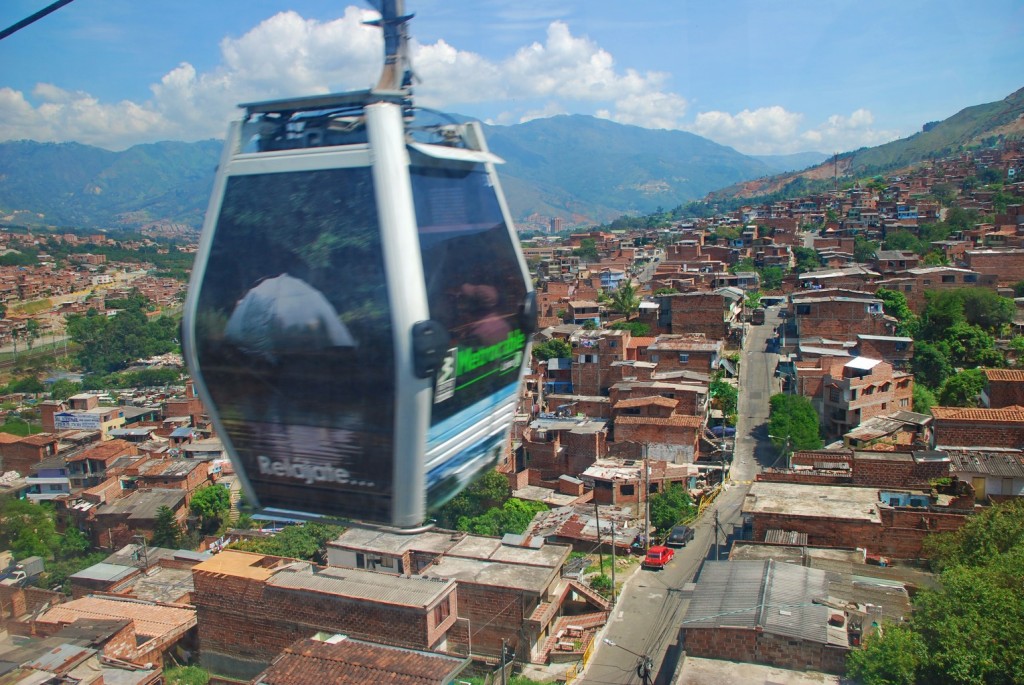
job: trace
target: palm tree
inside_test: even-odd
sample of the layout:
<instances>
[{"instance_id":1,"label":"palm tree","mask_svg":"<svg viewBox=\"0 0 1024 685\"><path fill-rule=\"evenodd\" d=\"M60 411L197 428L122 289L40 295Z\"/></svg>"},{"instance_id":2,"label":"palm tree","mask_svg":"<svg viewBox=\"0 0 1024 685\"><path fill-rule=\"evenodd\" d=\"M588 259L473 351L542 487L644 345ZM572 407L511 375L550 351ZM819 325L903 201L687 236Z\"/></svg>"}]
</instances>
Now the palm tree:
<instances>
[{"instance_id":1,"label":"palm tree","mask_svg":"<svg viewBox=\"0 0 1024 685\"><path fill-rule=\"evenodd\" d=\"M611 296L611 306L613 310L625 316L628 320L639 310L640 300L636 290L631 281L625 280Z\"/></svg>"}]
</instances>

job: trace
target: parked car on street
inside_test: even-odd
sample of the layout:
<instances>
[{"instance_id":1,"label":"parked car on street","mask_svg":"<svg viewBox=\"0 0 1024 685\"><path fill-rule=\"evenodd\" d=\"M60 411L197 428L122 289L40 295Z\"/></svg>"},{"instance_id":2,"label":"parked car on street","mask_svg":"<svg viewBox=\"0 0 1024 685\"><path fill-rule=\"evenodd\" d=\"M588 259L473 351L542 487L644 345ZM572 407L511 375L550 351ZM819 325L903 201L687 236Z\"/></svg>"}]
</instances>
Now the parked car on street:
<instances>
[{"instance_id":1,"label":"parked car on street","mask_svg":"<svg viewBox=\"0 0 1024 685\"><path fill-rule=\"evenodd\" d=\"M649 548L648 552L642 564L645 568L659 569L663 568L670 562L674 555L674 550L668 547L659 545Z\"/></svg>"},{"instance_id":2,"label":"parked car on street","mask_svg":"<svg viewBox=\"0 0 1024 685\"><path fill-rule=\"evenodd\" d=\"M674 547L680 547L685 546L690 541L694 539L694 530L688 526L684 525L674 526L666 540L666 545Z\"/></svg>"}]
</instances>

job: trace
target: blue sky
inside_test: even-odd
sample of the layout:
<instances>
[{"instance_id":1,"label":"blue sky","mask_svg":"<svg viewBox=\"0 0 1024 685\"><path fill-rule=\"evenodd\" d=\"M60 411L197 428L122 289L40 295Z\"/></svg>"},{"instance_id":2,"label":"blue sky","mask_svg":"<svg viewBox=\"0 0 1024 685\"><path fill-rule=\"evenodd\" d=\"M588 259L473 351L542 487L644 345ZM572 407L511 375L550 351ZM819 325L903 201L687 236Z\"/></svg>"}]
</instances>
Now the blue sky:
<instances>
[{"instance_id":1,"label":"blue sky","mask_svg":"<svg viewBox=\"0 0 1024 685\"><path fill-rule=\"evenodd\" d=\"M1024 86L1024 4L1017 0L846 1L644 0L406 0L406 9L417 14L411 26L418 103L504 125L561 113L590 114L644 127L688 130L749 154L844 151L912 134L928 121L946 118L965 107L1001 99ZM374 14L367 4L317 0L177 0L162 3L133 0L79 0L0 42L0 140L76 141L117 150L142 142L220 138L241 102L369 87L379 72L381 46L377 30L360 25ZM6 27L49 4L50 0L5 0L0 6L0 26Z\"/></svg>"}]
</instances>

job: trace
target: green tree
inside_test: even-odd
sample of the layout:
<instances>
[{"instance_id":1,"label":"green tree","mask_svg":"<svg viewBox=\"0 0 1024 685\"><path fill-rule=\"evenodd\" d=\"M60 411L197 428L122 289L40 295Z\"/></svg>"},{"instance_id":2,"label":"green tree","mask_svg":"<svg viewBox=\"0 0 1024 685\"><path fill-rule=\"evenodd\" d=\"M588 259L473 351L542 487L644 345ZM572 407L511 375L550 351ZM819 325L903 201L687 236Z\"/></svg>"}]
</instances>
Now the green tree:
<instances>
[{"instance_id":1,"label":"green tree","mask_svg":"<svg viewBox=\"0 0 1024 685\"><path fill-rule=\"evenodd\" d=\"M864 263L872 261L878 248L878 243L860 237L856 237L854 243L854 261Z\"/></svg>"},{"instance_id":2,"label":"green tree","mask_svg":"<svg viewBox=\"0 0 1024 685\"><path fill-rule=\"evenodd\" d=\"M494 470L488 470L485 474L475 481L438 510L435 516L438 525L443 528L454 529L462 517L471 518L481 515L493 507L501 507L511 496L511 488L506 477Z\"/></svg>"},{"instance_id":3,"label":"green tree","mask_svg":"<svg viewBox=\"0 0 1024 685\"><path fill-rule=\"evenodd\" d=\"M155 547L159 547L171 549L178 549L181 544L182 532L174 513L168 506L161 506L157 511L152 538L149 543Z\"/></svg>"},{"instance_id":4,"label":"green tree","mask_svg":"<svg viewBox=\"0 0 1024 685\"><path fill-rule=\"evenodd\" d=\"M621 321L610 325L609 328L613 330L629 330L633 336L641 337L650 335L650 328L649 324L637 321L633 321L625 322Z\"/></svg>"},{"instance_id":5,"label":"green tree","mask_svg":"<svg viewBox=\"0 0 1024 685\"><path fill-rule=\"evenodd\" d=\"M777 394L770 398L768 429L774 443L781 448L788 444L791 450L807 450L820 449L822 444L817 413L808 398L799 395Z\"/></svg>"},{"instance_id":6,"label":"green tree","mask_svg":"<svg viewBox=\"0 0 1024 685\"><path fill-rule=\"evenodd\" d=\"M345 529L340 526L315 523L306 523L301 525L287 526L272 537L242 540L232 544L229 548L270 555L311 561L317 563L324 563L326 543L337 538Z\"/></svg>"},{"instance_id":7,"label":"green tree","mask_svg":"<svg viewBox=\"0 0 1024 685\"><path fill-rule=\"evenodd\" d=\"M198 666L191 665L189 666L177 666L165 670L164 674L167 685L207 685L211 678L210 673Z\"/></svg>"},{"instance_id":8,"label":"green tree","mask_svg":"<svg viewBox=\"0 0 1024 685\"><path fill-rule=\"evenodd\" d=\"M817 269L821 267L821 261L815 249L798 246L793 248L793 252L795 260L794 272L798 274Z\"/></svg>"},{"instance_id":9,"label":"green tree","mask_svg":"<svg viewBox=\"0 0 1024 685\"><path fill-rule=\"evenodd\" d=\"M602 572L589 578L590 587L605 597L610 597L612 589L612 582L610 577Z\"/></svg>"},{"instance_id":10,"label":"green tree","mask_svg":"<svg viewBox=\"0 0 1024 685\"><path fill-rule=\"evenodd\" d=\"M919 383L914 383L912 391L912 407L914 412L925 414L931 414L931 408L938 403L934 393L925 386Z\"/></svg>"},{"instance_id":11,"label":"green tree","mask_svg":"<svg viewBox=\"0 0 1024 685\"><path fill-rule=\"evenodd\" d=\"M91 545L89 540L83 532L76 528L72 527L68 527L59 541L57 552L57 556L65 559L79 557L83 555L90 549Z\"/></svg>"},{"instance_id":12,"label":"green tree","mask_svg":"<svg viewBox=\"0 0 1024 685\"><path fill-rule=\"evenodd\" d=\"M573 254L579 257L582 262L587 263L594 263L598 262L600 258L596 245L596 240L592 238L585 238L581 240L581 246L573 250Z\"/></svg>"},{"instance_id":13,"label":"green tree","mask_svg":"<svg viewBox=\"0 0 1024 685\"><path fill-rule=\"evenodd\" d=\"M611 294L611 306L613 310L625 316L628 320L639 310L640 300L635 287L630 281L625 281Z\"/></svg>"},{"instance_id":14,"label":"green tree","mask_svg":"<svg viewBox=\"0 0 1024 685\"><path fill-rule=\"evenodd\" d=\"M26 322L25 337L29 351L31 351L35 342L41 335L41 328L40 324L36 319L32 318Z\"/></svg>"},{"instance_id":15,"label":"green tree","mask_svg":"<svg viewBox=\"0 0 1024 685\"><path fill-rule=\"evenodd\" d=\"M192 496L190 504L190 511L200 519L200 529L205 532L210 532L220 527L222 515L230 509L230 494L227 488L217 484L211 484L196 489Z\"/></svg>"},{"instance_id":16,"label":"green tree","mask_svg":"<svg viewBox=\"0 0 1024 685\"><path fill-rule=\"evenodd\" d=\"M668 531L683 519L695 513L695 508L688 492L680 484L672 484L661 492L652 494L649 500L650 522L659 532L664 533Z\"/></svg>"},{"instance_id":17,"label":"green tree","mask_svg":"<svg viewBox=\"0 0 1024 685\"><path fill-rule=\"evenodd\" d=\"M883 244L884 249L891 250L909 251L920 255L927 248L915 234L905 230L899 230L888 234Z\"/></svg>"},{"instance_id":18,"label":"green tree","mask_svg":"<svg viewBox=\"0 0 1024 685\"><path fill-rule=\"evenodd\" d=\"M543 361L555 358L568 358L572 356L572 351L570 343L566 340L554 338L534 345L532 349L532 355L535 359Z\"/></svg>"},{"instance_id":19,"label":"green tree","mask_svg":"<svg viewBox=\"0 0 1024 685\"><path fill-rule=\"evenodd\" d=\"M922 668L928 657L927 648L922 638L907 626L896 624L884 624L881 630L868 637L862 650L854 650L849 653L847 659L848 675L864 685L914 685Z\"/></svg>"},{"instance_id":20,"label":"green tree","mask_svg":"<svg viewBox=\"0 0 1024 685\"><path fill-rule=\"evenodd\" d=\"M30 556L50 557L58 542L54 521L54 516L51 506L44 504L36 504L30 501L11 498L3 498L0 508L0 549L11 549L18 559Z\"/></svg>"},{"instance_id":21,"label":"green tree","mask_svg":"<svg viewBox=\"0 0 1024 685\"><path fill-rule=\"evenodd\" d=\"M882 300L884 313L897 319L897 334L904 336L914 337L918 330L919 319L910 307L903 292L883 288L879 288L874 295Z\"/></svg>"},{"instance_id":22,"label":"green tree","mask_svg":"<svg viewBox=\"0 0 1024 685\"><path fill-rule=\"evenodd\" d=\"M777 266L767 266L760 269L761 285L765 290L777 290L782 287L784 272L782 268Z\"/></svg>"},{"instance_id":23,"label":"green tree","mask_svg":"<svg viewBox=\"0 0 1024 685\"><path fill-rule=\"evenodd\" d=\"M978 397L985 385L986 379L982 369L967 369L948 378L939 392L938 399L941 406L972 407L978 406Z\"/></svg>"},{"instance_id":24,"label":"green tree","mask_svg":"<svg viewBox=\"0 0 1024 685\"><path fill-rule=\"evenodd\" d=\"M720 379L713 379L709 385L709 394L714 405L721 410L729 425L734 425L738 406L738 390L735 386Z\"/></svg>"},{"instance_id":25,"label":"green tree","mask_svg":"<svg viewBox=\"0 0 1024 685\"><path fill-rule=\"evenodd\" d=\"M937 345L926 342L915 342L914 356L911 362L911 368L918 383L923 384L931 388L940 388L953 371L945 345Z\"/></svg>"},{"instance_id":26,"label":"green tree","mask_svg":"<svg viewBox=\"0 0 1024 685\"><path fill-rule=\"evenodd\" d=\"M510 498L503 503L501 507L493 507L480 516L472 517L463 517L459 519L457 528L477 535L496 536L507 534L523 534L537 512L547 511L548 507L544 503L540 502Z\"/></svg>"},{"instance_id":27,"label":"green tree","mask_svg":"<svg viewBox=\"0 0 1024 685\"><path fill-rule=\"evenodd\" d=\"M953 325L947 330L943 340L948 351L950 363L957 367L976 367L984 360L990 365L1001 367L1005 365L1001 354L996 353L994 339L979 326L965 321L961 321Z\"/></svg>"},{"instance_id":28,"label":"green tree","mask_svg":"<svg viewBox=\"0 0 1024 685\"><path fill-rule=\"evenodd\" d=\"M51 399L56 400L65 400L71 396L82 391L82 384L65 379L59 379L52 384L50 388Z\"/></svg>"}]
</instances>

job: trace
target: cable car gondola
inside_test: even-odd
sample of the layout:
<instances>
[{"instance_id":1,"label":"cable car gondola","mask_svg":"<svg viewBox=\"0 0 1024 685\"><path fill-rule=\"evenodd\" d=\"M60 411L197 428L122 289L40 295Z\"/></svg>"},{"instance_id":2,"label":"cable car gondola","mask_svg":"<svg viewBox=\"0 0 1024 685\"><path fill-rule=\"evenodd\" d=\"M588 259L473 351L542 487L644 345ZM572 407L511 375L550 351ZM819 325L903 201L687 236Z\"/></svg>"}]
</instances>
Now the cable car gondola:
<instances>
[{"instance_id":1,"label":"cable car gondola","mask_svg":"<svg viewBox=\"0 0 1024 685\"><path fill-rule=\"evenodd\" d=\"M241 479L248 499L257 509L294 518L332 517L411 528L495 463L507 440L536 317L532 287L502 192L479 123L423 123L424 115L413 107L406 55L406 20L399 0L382 1L386 61L381 81L373 90L246 104L244 119L231 125L218 169L191 280L183 325L186 361Z\"/></svg>"}]
</instances>

